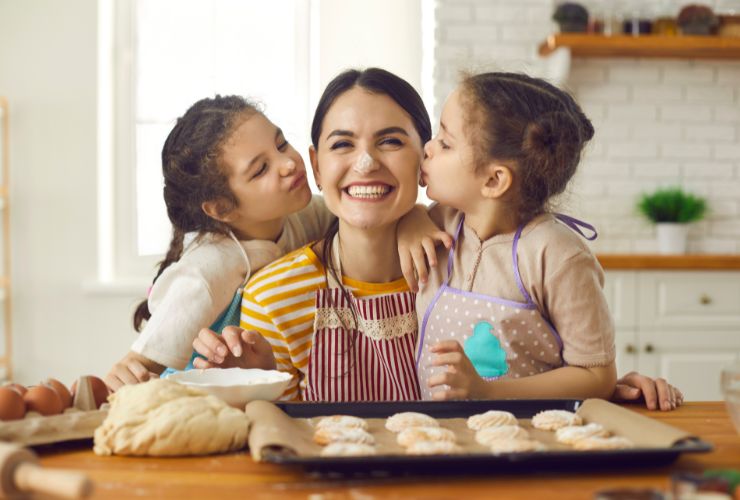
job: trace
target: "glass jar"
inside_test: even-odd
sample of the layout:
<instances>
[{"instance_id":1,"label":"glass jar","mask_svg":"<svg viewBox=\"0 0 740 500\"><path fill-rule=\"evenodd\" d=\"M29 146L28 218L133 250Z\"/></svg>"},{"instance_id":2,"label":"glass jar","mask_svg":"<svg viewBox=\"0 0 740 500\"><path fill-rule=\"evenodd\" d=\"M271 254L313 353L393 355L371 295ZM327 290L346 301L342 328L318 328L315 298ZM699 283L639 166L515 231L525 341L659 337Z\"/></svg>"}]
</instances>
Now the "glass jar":
<instances>
[{"instance_id":1,"label":"glass jar","mask_svg":"<svg viewBox=\"0 0 740 500\"><path fill-rule=\"evenodd\" d=\"M659 35L678 35L677 14L677 6L670 0L663 0L656 5L653 17L652 33Z\"/></svg>"}]
</instances>

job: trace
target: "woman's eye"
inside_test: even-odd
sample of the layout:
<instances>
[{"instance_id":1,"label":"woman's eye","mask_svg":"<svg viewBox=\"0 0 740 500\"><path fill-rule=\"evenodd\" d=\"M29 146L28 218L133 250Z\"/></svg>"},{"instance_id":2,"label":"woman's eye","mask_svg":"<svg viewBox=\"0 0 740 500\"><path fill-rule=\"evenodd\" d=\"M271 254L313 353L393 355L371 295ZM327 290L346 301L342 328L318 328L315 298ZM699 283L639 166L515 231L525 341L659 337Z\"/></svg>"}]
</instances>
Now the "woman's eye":
<instances>
[{"instance_id":1,"label":"woman's eye","mask_svg":"<svg viewBox=\"0 0 740 500\"><path fill-rule=\"evenodd\" d=\"M250 180L254 179L262 175L266 172L268 167L267 163L263 163L261 167L258 170L251 178Z\"/></svg>"},{"instance_id":2,"label":"woman's eye","mask_svg":"<svg viewBox=\"0 0 740 500\"><path fill-rule=\"evenodd\" d=\"M399 146L403 145L403 143L400 139L393 137L389 137L387 138L383 138L380 142L381 145L386 145Z\"/></svg>"}]
</instances>

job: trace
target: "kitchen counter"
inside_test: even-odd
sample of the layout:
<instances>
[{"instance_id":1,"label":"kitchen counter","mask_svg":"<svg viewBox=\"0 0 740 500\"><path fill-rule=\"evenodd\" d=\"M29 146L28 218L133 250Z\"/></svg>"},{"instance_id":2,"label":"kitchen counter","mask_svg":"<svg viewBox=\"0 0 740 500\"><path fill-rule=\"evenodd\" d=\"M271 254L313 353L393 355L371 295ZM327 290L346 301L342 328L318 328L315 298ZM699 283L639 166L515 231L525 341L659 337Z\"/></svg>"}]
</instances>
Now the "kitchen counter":
<instances>
[{"instance_id":1,"label":"kitchen counter","mask_svg":"<svg viewBox=\"0 0 740 500\"><path fill-rule=\"evenodd\" d=\"M740 254L694 254L672 255L650 254L597 254L598 259L604 269L609 270L734 270L740 270Z\"/></svg>"},{"instance_id":2,"label":"kitchen counter","mask_svg":"<svg viewBox=\"0 0 740 500\"><path fill-rule=\"evenodd\" d=\"M629 405L630 409L690 432L711 443L716 448L711 453L683 455L670 466L608 472L574 472L492 475L444 475L372 478L323 478L306 475L300 469L255 463L246 452L205 457L169 458L100 457L93 454L88 445L69 443L43 447L37 450L43 466L78 469L86 472L95 484L94 498L243 498L248 496L252 500L278 497L282 500L310 497L320 499L347 498L378 498L391 496L401 498L479 498L495 496L502 498L590 499L596 491L613 488L655 488L666 491L670 485L670 474L680 470L699 471L712 468L740 468L740 436L733 428L724 404L720 402L688 403L673 412L649 412L645 408Z\"/></svg>"}]
</instances>

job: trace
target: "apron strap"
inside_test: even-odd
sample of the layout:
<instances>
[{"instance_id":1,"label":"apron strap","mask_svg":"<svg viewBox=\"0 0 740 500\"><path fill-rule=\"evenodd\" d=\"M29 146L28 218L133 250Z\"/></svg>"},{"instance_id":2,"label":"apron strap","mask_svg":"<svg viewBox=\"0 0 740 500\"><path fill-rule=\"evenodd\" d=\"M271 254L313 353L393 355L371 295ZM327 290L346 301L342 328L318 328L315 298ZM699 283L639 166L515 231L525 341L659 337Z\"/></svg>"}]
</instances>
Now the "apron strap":
<instances>
[{"instance_id":1,"label":"apron strap","mask_svg":"<svg viewBox=\"0 0 740 500\"><path fill-rule=\"evenodd\" d=\"M524 223L517 228L512 245L512 258L514 275L517 286L525 300L529 304L535 304L524 286L519 272L517 251L518 245L524 225Z\"/></svg>"},{"instance_id":2,"label":"apron strap","mask_svg":"<svg viewBox=\"0 0 740 500\"><path fill-rule=\"evenodd\" d=\"M450 281L455 251L456 246L459 240L459 236L461 232L464 222L465 216L463 212L454 235L453 241L448 254L447 273L444 283L444 285L448 286Z\"/></svg>"},{"instance_id":3,"label":"apron strap","mask_svg":"<svg viewBox=\"0 0 740 500\"><path fill-rule=\"evenodd\" d=\"M586 239L590 241L594 240L599 236L594 226L588 223L567 215L559 213L553 214L556 218ZM582 228L586 229L594 233L590 236L588 236L580 229Z\"/></svg>"}]
</instances>

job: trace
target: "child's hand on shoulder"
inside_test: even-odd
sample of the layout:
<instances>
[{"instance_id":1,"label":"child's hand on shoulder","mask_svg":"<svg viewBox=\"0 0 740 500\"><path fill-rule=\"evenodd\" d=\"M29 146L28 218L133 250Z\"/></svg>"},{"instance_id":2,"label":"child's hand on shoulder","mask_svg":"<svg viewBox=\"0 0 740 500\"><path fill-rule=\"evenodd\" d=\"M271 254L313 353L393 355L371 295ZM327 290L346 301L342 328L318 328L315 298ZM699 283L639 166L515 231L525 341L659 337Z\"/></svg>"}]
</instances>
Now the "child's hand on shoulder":
<instances>
[{"instance_id":1,"label":"child's hand on shoulder","mask_svg":"<svg viewBox=\"0 0 740 500\"><path fill-rule=\"evenodd\" d=\"M442 386L441 390L433 392L433 400L486 399L486 382L480 377L472 363L465 353L459 342L451 340L449 341L442 341L431 347L431 351L435 356L432 362L432 366L444 366L448 368L442 373L436 374L429 379L429 385L432 389Z\"/></svg>"},{"instance_id":2,"label":"child's hand on shoulder","mask_svg":"<svg viewBox=\"0 0 740 500\"><path fill-rule=\"evenodd\" d=\"M453 239L450 235L435 225L430 218L424 206L417 205L398 222L397 230L398 248L402 272L412 292L419 292L419 285L424 286L427 282L429 269L437 265L436 252L436 246L441 243L447 248L451 247Z\"/></svg>"},{"instance_id":3,"label":"child's hand on shoulder","mask_svg":"<svg viewBox=\"0 0 740 500\"><path fill-rule=\"evenodd\" d=\"M246 368L258 368L270 370L275 369L276 365L271 346L268 341L257 332L253 331L248 331L236 326L227 326L220 335L207 328L201 330L193 343L194 350L207 359L197 358L193 361L194 367L199 369L214 368L229 368L233 367Z\"/></svg>"}]
</instances>

